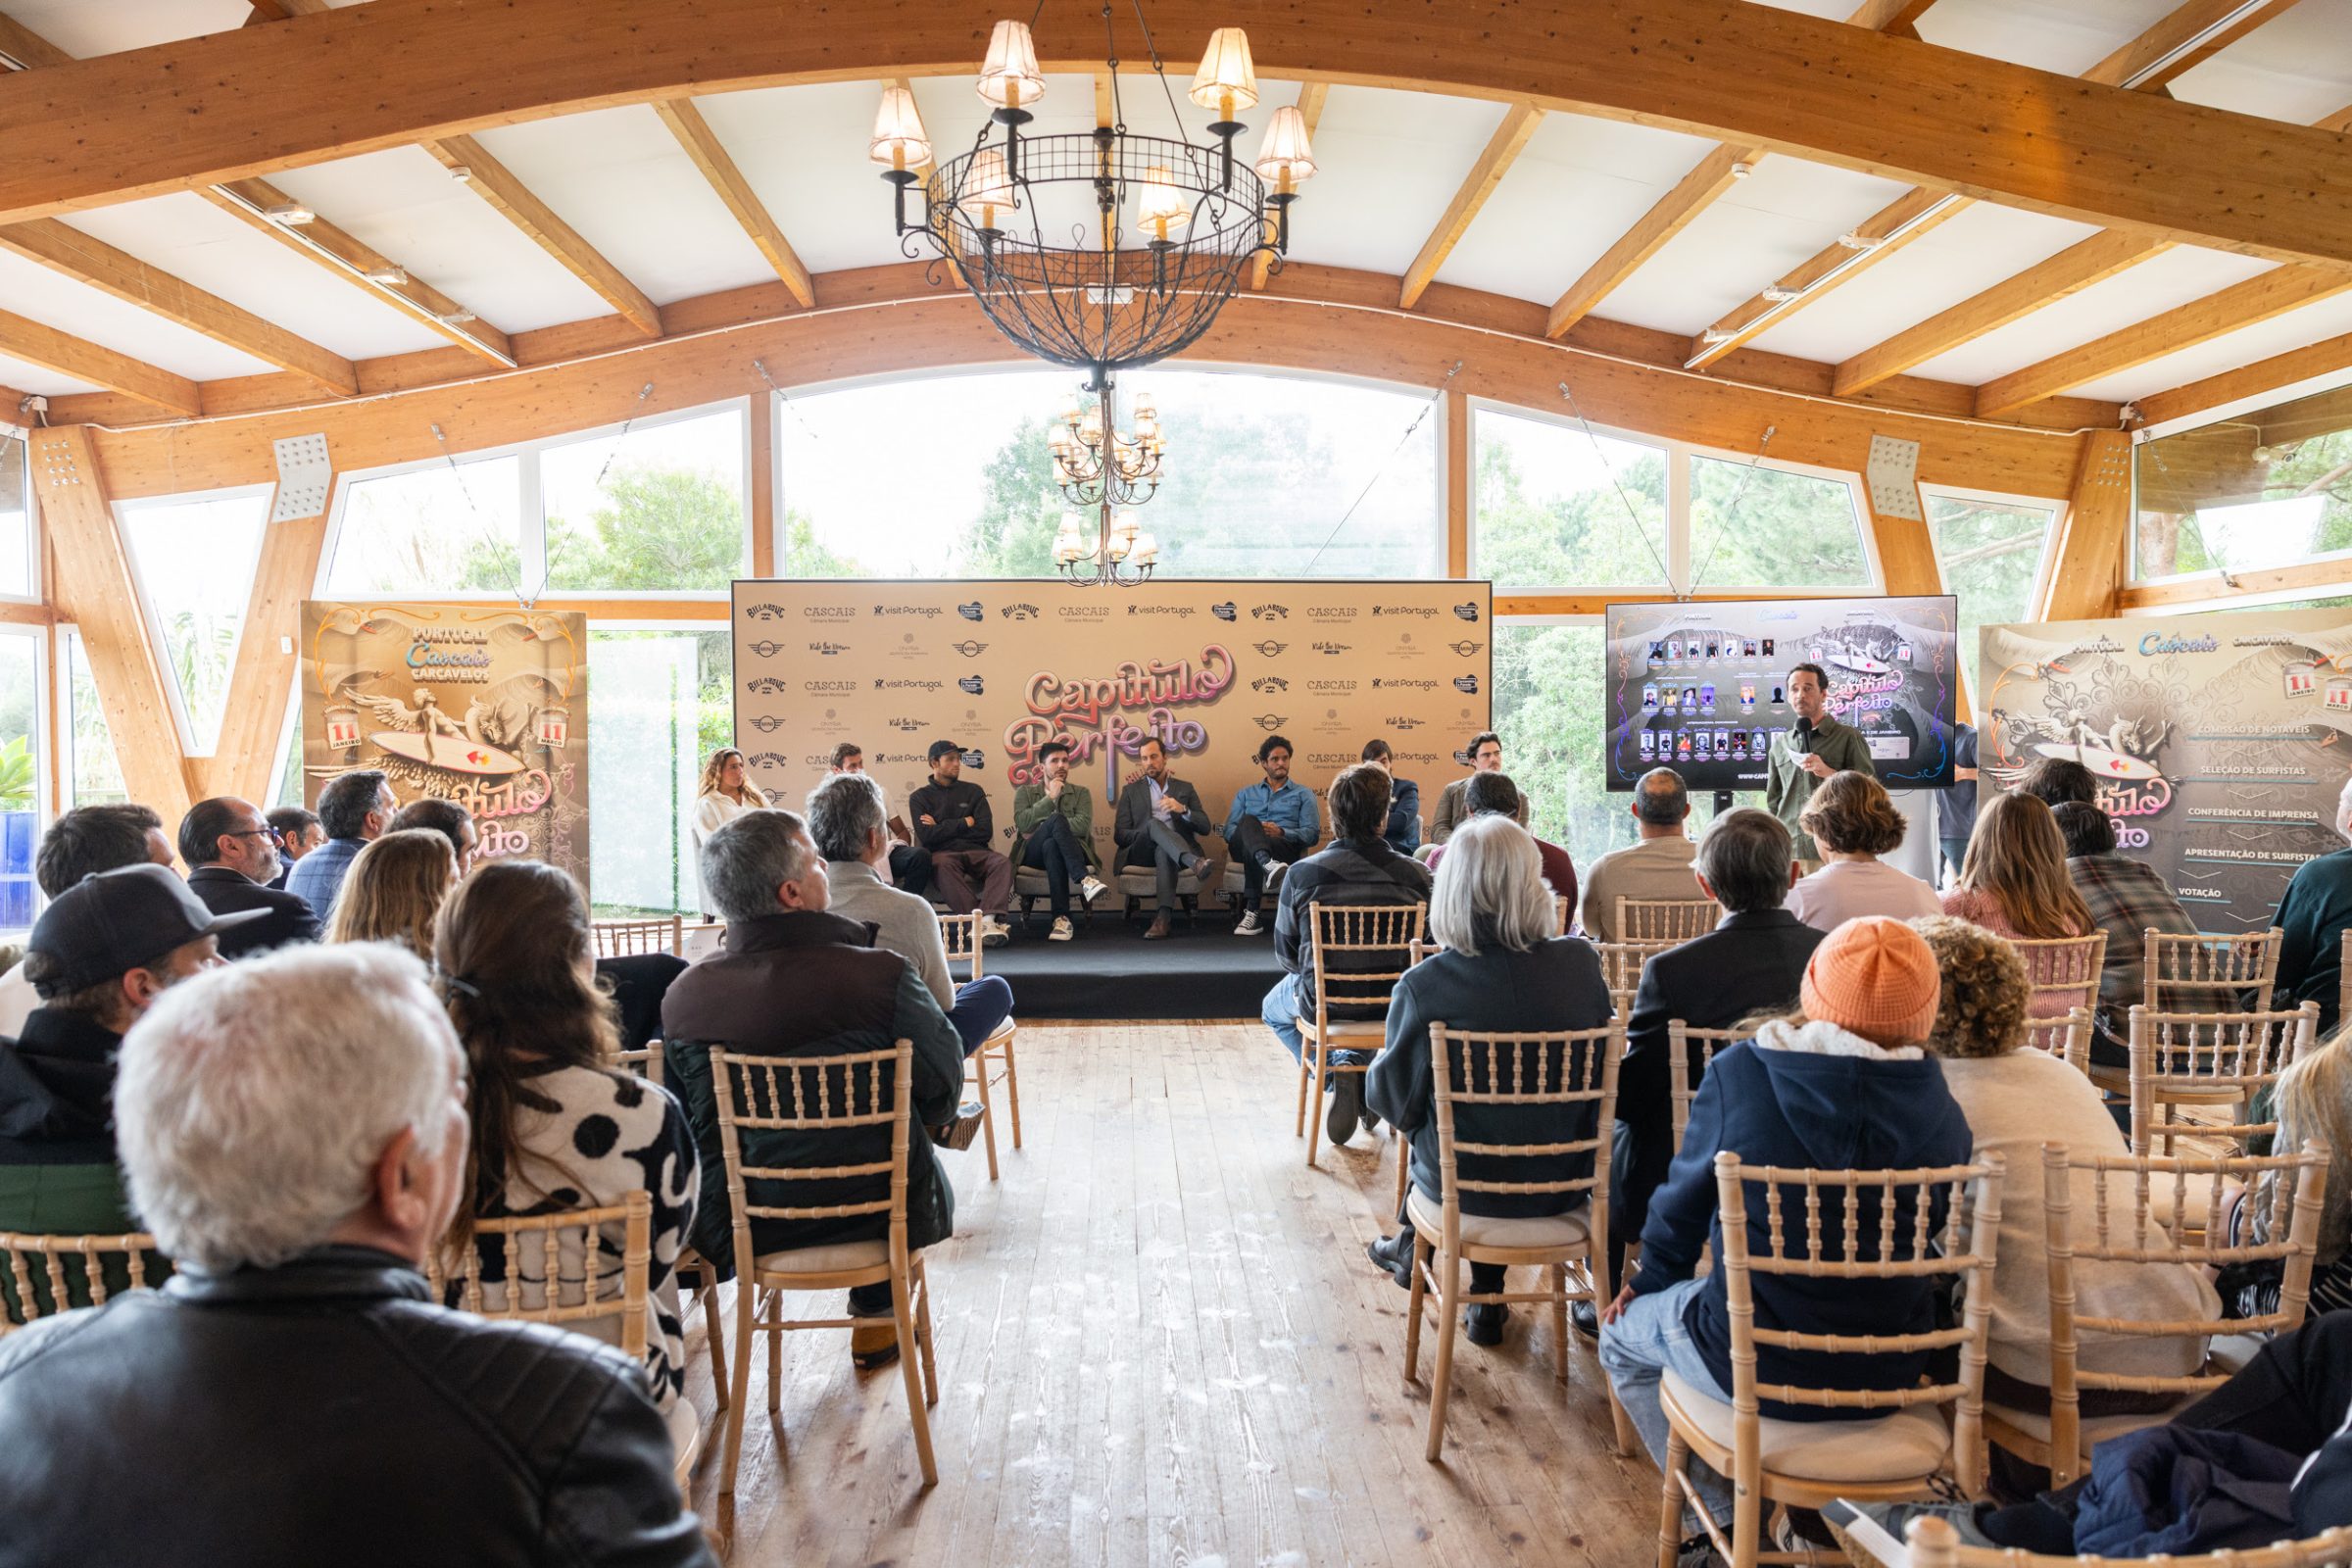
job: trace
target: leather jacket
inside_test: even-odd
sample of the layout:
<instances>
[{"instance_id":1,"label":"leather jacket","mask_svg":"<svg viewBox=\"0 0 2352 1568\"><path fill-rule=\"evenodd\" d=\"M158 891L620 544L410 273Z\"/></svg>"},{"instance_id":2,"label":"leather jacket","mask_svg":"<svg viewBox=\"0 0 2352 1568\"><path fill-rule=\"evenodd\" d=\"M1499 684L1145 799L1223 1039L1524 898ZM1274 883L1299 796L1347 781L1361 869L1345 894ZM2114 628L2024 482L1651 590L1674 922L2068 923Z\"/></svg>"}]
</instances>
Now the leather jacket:
<instances>
[{"instance_id":1,"label":"leather jacket","mask_svg":"<svg viewBox=\"0 0 2352 1568\"><path fill-rule=\"evenodd\" d=\"M608 1347L539 1325L496 1323L427 1304L423 1277L391 1255L368 1248L322 1247L275 1268L176 1276L166 1286L40 1321L0 1343L0 1568L78 1564L255 1568L391 1565L715 1565L696 1519L680 1505L669 1438L638 1365Z\"/></svg>"}]
</instances>

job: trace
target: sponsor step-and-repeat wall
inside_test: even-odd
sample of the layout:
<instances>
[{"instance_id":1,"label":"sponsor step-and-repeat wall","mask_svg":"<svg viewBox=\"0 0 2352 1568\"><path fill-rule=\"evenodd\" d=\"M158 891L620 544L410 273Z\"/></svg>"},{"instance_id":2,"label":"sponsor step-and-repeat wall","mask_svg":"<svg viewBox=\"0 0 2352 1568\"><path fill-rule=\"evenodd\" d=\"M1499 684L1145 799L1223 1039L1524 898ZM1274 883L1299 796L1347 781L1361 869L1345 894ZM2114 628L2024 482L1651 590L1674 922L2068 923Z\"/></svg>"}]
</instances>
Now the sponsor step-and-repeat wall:
<instances>
[{"instance_id":1,"label":"sponsor step-and-repeat wall","mask_svg":"<svg viewBox=\"0 0 2352 1568\"><path fill-rule=\"evenodd\" d=\"M1097 848L1109 860L1115 799L1149 735L1166 743L1174 774L1193 783L1219 828L1237 791L1263 777L1252 757L1266 734L1280 732L1294 744L1293 778L1320 795L1375 735L1393 745L1398 775L1419 782L1426 815L1443 786L1467 771L1457 753L1491 719L1492 585L1465 581L1305 581L1288 584L1157 580L1133 588L1081 588L1047 580L883 581L737 580L733 600L736 736L758 784L774 802L797 809L842 741L858 743L897 815L928 774L924 757L934 740L952 739L964 750L964 777L988 789L1000 837L1009 839L1013 790L1039 777L1038 749L1058 736L1073 746L1071 778L1094 794Z\"/></svg>"},{"instance_id":2,"label":"sponsor step-and-repeat wall","mask_svg":"<svg viewBox=\"0 0 2352 1568\"><path fill-rule=\"evenodd\" d=\"M314 807L324 781L353 768L382 768L402 805L422 797L448 798L466 806L477 820L480 858L539 858L589 883L586 616L485 606L369 605L310 601L302 606L302 711L305 801Z\"/></svg>"},{"instance_id":3,"label":"sponsor step-and-repeat wall","mask_svg":"<svg viewBox=\"0 0 2352 1568\"><path fill-rule=\"evenodd\" d=\"M2201 928L2220 932L2267 927L2293 871L2311 858L2344 847L2332 828L2338 796L2352 770L2352 619L2341 611L2280 611L1984 627L1981 635L1981 762L1985 777L2009 785L2034 761L2052 757L2080 760L2100 779L2100 803L2115 820L2120 852L2144 861L2165 877Z\"/></svg>"}]
</instances>

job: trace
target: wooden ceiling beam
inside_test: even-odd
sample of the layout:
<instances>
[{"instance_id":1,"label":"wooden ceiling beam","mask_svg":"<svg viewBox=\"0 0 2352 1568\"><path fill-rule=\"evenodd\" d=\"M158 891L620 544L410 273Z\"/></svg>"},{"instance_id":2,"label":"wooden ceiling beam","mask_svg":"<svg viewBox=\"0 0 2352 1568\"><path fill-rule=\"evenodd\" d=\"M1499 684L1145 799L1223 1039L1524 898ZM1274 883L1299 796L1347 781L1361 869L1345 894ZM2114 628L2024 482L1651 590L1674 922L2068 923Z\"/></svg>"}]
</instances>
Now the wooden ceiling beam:
<instances>
[{"instance_id":1,"label":"wooden ceiling beam","mask_svg":"<svg viewBox=\"0 0 2352 1568\"><path fill-rule=\"evenodd\" d=\"M1369 26L1356 0L1298 0L1253 14L1252 46L1260 75L1387 85L1518 102L1674 128L2171 240L2352 270L2352 166L2339 136L2145 94L2113 89L1744 0L1653 0L1633 13L1611 0L1563 0L1544 8L1467 0L1430 28ZM969 8L953 0L840 0L776 28L772 0L683 0L663 10L659 49L649 47L639 0L508 0L497 6L447 5L444 0L376 0L286 25L236 29L0 79L0 222L46 216L583 109L762 86L968 68L982 50ZM1041 17L1038 53L1049 71L1096 64L1100 31L1074 10ZM1152 19L1165 36L1203 37L1226 17L1221 0L1165 0Z\"/></svg>"},{"instance_id":2,"label":"wooden ceiling beam","mask_svg":"<svg viewBox=\"0 0 2352 1568\"><path fill-rule=\"evenodd\" d=\"M1859 26L1900 37L1916 39L1920 36L1916 26L1918 22L1936 0L1865 0L1864 4L1846 19L1846 24Z\"/></svg>"},{"instance_id":3,"label":"wooden ceiling beam","mask_svg":"<svg viewBox=\"0 0 2352 1568\"><path fill-rule=\"evenodd\" d=\"M463 182L616 312L648 336L659 337L663 331L657 306L608 260L472 136L461 135L424 142L424 149L455 174L464 172Z\"/></svg>"},{"instance_id":4,"label":"wooden ceiling beam","mask_svg":"<svg viewBox=\"0 0 2352 1568\"><path fill-rule=\"evenodd\" d=\"M2279 268L1986 382L1978 389L1976 407L1980 416L1997 416L2080 384L2139 366L2313 303L2352 291L2352 277L2323 269Z\"/></svg>"},{"instance_id":5,"label":"wooden ceiling beam","mask_svg":"<svg viewBox=\"0 0 2352 1568\"><path fill-rule=\"evenodd\" d=\"M0 248L41 265L219 342L296 374L324 392L347 396L358 392L357 374L349 360L55 220L38 220L0 227Z\"/></svg>"},{"instance_id":6,"label":"wooden ceiling beam","mask_svg":"<svg viewBox=\"0 0 2352 1568\"><path fill-rule=\"evenodd\" d=\"M1578 278L1550 307L1545 335L1556 338L1565 333L1700 215L1763 155L1758 148L1723 144L1707 155Z\"/></svg>"},{"instance_id":7,"label":"wooden ceiling beam","mask_svg":"<svg viewBox=\"0 0 2352 1568\"><path fill-rule=\"evenodd\" d=\"M1403 276L1399 302L1400 309L1412 309L1542 122L1544 112L1530 103L1509 104L1502 119Z\"/></svg>"},{"instance_id":8,"label":"wooden ceiling beam","mask_svg":"<svg viewBox=\"0 0 2352 1568\"><path fill-rule=\"evenodd\" d=\"M202 188L197 193L255 229L350 284L390 305L479 359L505 368L515 363L506 334L321 216L301 226L283 224L265 216L270 209L291 203L291 198L270 182L256 178ZM406 282L371 281L369 273L405 276Z\"/></svg>"},{"instance_id":9,"label":"wooden ceiling beam","mask_svg":"<svg viewBox=\"0 0 2352 1568\"><path fill-rule=\"evenodd\" d=\"M12 313L0 311L0 354L76 380L86 381L186 416L202 412L201 396L196 381Z\"/></svg>"},{"instance_id":10,"label":"wooden ceiling beam","mask_svg":"<svg viewBox=\"0 0 2352 1568\"><path fill-rule=\"evenodd\" d=\"M814 305L812 283L808 270L704 117L690 100L681 99L661 101L653 107L694 164L781 280L804 307Z\"/></svg>"},{"instance_id":11,"label":"wooden ceiling beam","mask_svg":"<svg viewBox=\"0 0 2352 1568\"><path fill-rule=\"evenodd\" d=\"M2082 74L2085 81L2148 92L2164 92L2176 78L2295 6L2300 0L2188 0Z\"/></svg>"},{"instance_id":12,"label":"wooden ceiling beam","mask_svg":"<svg viewBox=\"0 0 2352 1568\"><path fill-rule=\"evenodd\" d=\"M2143 423L2159 425L2211 410L2284 391L2305 382L2340 375L2352 370L2352 333L2315 343L2137 400Z\"/></svg>"},{"instance_id":13,"label":"wooden ceiling beam","mask_svg":"<svg viewBox=\"0 0 2352 1568\"><path fill-rule=\"evenodd\" d=\"M73 57L20 24L0 14L0 69L18 71L66 66L74 62Z\"/></svg>"},{"instance_id":14,"label":"wooden ceiling beam","mask_svg":"<svg viewBox=\"0 0 2352 1568\"><path fill-rule=\"evenodd\" d=\"M1301 83L1297 102L1310 142L1317 129L1327 100L1330 84L1324 81L1311 79ZM1254 292L1265 289L1273 258L1271 251L1261 249L1252 260L1249 288ZM1270 246L1276 231L1276 220L1269 215L1264 226L1265 239Z\"/></svg>"}]
</instances>

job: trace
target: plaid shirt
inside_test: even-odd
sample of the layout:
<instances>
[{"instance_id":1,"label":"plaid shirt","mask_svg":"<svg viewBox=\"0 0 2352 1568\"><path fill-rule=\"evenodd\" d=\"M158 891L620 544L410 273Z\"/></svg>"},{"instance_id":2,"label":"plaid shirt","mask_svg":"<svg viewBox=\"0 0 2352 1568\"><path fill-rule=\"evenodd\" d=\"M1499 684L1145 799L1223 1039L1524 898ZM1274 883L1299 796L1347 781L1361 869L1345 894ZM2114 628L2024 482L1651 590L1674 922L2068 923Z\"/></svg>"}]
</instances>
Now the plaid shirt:
<instances>
[{"instance_id":1,"label":"plaid shirt","mask_svg":"<svg viewBox=\"0 0 2352 1568\"><path fill-rule=\"evenodd\" d=\"M2099 990L2099 1027L2117 1041L2128 1040L2130 1006L2144 1002L2144 933L2151 928L2165 933L2193 934L2198 928L2162 877L2142 862L2111 852L2068 858L2067 868L2071 881L2108 940ZM2242 1004L2234 989L2214 986L2209 997L2189 988L2168 993L2168 1004L2177 1010L2234 1011Z\"/></svg>"}]
</instances>

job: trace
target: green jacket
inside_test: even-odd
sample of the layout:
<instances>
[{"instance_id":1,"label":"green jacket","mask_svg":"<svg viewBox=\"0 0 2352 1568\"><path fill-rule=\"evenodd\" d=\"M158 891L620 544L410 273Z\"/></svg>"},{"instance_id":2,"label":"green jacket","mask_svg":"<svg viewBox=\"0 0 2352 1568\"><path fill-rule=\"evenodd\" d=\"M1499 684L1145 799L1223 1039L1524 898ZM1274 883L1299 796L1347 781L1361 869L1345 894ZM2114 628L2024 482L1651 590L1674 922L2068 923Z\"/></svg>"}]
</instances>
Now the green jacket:
<instances>
[{"instance_id":1,"label":"green jacket","mask_svg":"<svg viewBox=\"0 0 2352 1568\"><path fill-rule=\"evenodd\" d=\"M1803 860L1819 860L1822 854L1811 838L1799 828L1799 816L1821 781L1799 764L1800 752L1791 752L1786 736L1775 736L1769 749L1764 807L1782 821L1792 837L1794 858ZM1857 729L1826 713L1813 732L1811 750L1835 770L1874 771L1874 763L1866 741Z\"/></svg>"},{"instance_id":2,"label":"green jacket","mask_svg":"<svg viewBox=\"0 0 2352 1568\"><path fill-rule=\"evenodd\" d=\"M1068 823L1082 847L1089 867L1100 869L1100 858L1092 837L1092 794L1082 786L1065 783L1057 803L1047 798L1042 784L1022 784L1015 794L1013 823L1017 835L1011 858L1016 866L1022 863L1030 834L1058 808L1060 814Z\"/></svg>"}]
</instances>

